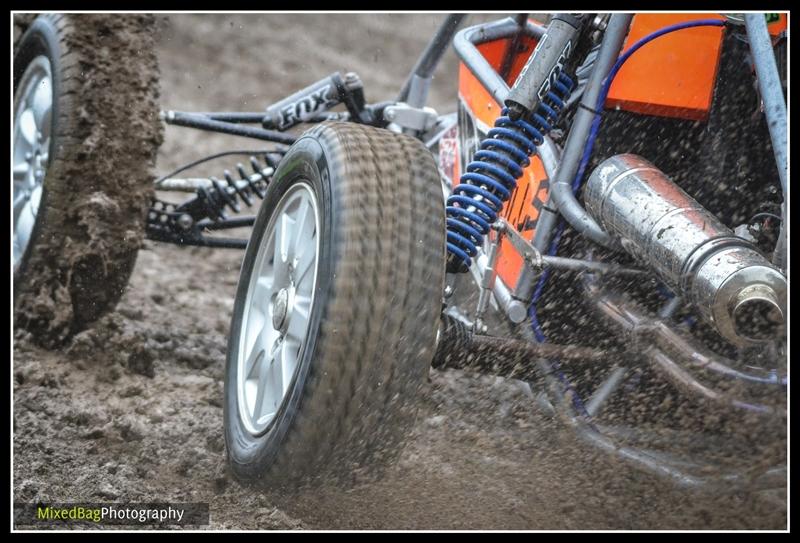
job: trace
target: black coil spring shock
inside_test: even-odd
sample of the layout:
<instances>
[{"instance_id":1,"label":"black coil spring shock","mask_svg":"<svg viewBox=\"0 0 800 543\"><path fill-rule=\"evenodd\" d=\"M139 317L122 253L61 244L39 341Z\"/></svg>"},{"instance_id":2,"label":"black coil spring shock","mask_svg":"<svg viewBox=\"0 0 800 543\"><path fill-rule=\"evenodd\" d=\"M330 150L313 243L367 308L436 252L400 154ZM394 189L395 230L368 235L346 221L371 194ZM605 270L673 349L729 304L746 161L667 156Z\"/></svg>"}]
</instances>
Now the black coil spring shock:
<instances>
[{"instance_id":1,"label":"black coil spring shock","mask_svg":"<svg viewBox=\"0 0 800 543\"><path fill-rule=\"evenodd\" d=\"M544 137L553 127L565 105L574 86L572 79L562 72L534 113L513 122L508 115L508 109L504 108L474 156L474 160L467 165L465 172L447 200L447 271L453 273L467 271L492 223L496 221L504 203L509 199L519 179L530 162L529 158L544 141Z\"/></svg>"},{"instance_id":2,"label":"black coil spring shock","mask_svg":"<svg viewBox=\"0 0 800 543\"><path fill-rule=\"evenodd\" d=\"M207 216L213 220L226 220L225 209L228 208L236 213L240 213L239 199L249 207L253 205L253 195L263 200L266 193L266 189L270 179L270 174L266 173L268 168L274 172L280 159L271 153L264 153L265 166L263 167L256 156L250 156L249 162L253 173L249 174L241 163L237 163L236 169L239 176L237 181L228 169L224 170L223 176L225 184L216 177L210 176L211 187L197 189L197 196Z\"/></svg>"}]
</instances>

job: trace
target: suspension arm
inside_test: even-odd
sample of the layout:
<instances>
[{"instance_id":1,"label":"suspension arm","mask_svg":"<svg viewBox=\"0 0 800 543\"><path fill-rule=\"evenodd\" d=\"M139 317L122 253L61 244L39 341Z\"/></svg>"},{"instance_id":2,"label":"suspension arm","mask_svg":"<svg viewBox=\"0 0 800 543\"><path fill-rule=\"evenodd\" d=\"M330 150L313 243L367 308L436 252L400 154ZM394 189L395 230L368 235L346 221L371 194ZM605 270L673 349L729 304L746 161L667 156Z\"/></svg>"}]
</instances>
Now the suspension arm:
<instances>
[{"instance_id":1,"label":"suspension arm","mask_svg":"<svg viewBox=\"0 0 800 543\"><path fill-rule=\"evenodd\" d=\"M502 217L503 231L511 243L527 264L536 270L549 268L580 272L589 272L603 274L613 274L627 276L649 276L649 271L621 266L616 264L546 255L542 254L511 225Z\"/></svg>"},{"instance_id":2,"label":"suspension arm","mask_svg":"<svg viewBox=\"0 0 800 543\"><path fill-rule=\"evenodd\" d=\"M534 362L541 358L557 359L574 365L591 364L615 354L611 351L587 347L537 343L507 338L475 334L465 324L449 315L443 315L438 346L431 366L438 369L464 369L524 380L534 380L542 377L542 371Z\"/></svg>"}]
</instances>

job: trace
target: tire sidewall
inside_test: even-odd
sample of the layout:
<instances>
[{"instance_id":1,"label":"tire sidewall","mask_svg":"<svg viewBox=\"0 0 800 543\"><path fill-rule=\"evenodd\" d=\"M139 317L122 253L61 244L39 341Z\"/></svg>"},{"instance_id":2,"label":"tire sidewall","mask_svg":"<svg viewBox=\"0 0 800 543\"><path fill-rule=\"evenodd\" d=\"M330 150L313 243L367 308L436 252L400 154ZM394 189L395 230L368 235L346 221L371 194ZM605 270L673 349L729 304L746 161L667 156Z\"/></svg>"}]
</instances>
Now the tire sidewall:
<instances>
[{"instance_id":1,"label":"tire sidewall","mask_svg":"<svg viewBox=\"0 0 800 543\"><path fill-rule=\"evenodd\" d=\"M61 89L61 66L60 62L61 54L58 32L53 23L48 17L37 17L20 39L13 61L13 68L14 116L17 108L16 95L18 85L25 70L33 59L40 55L45 55L50 62L51 68L53 102L51 108L51 139L50 137L48 172L50 172L58 159L58 121L60 114L59 100ZM39 239L42 226L47 221L48 197L48 176L46 172L42 187L42 192L39 207L30 238L21 259L20 264L14 275L15 295L17 290L18 279L24 273L32 251Z\"/></svg>"},{"instance_id":2,"label":"tire sidewall","mask_svg":"<svg viewBox=\"0 0 800 543\"><path fill-rule=\"evenodd\" d=\"M303 399L303 391L313 369L317 338L328 297L334 265L332 252L333 214L331 183L331 170L328 160L328 154L319 141L306 136L297 141L283 159L270 184L256 220L243 260L235 301L228 343L225 378L224 422L227 454L236 473L252 480L262 477L274 462L295 420ZM252 277L255 260L270 220L284 194L295 184L302 181L310 186L317 200L320 217L317 234L319 241L314 298L307 337L298 369L274 420L265 433L259 436L252 436L243 426L240 419L237 384L238 358L247 291Z\"/></svg>"}]
</instances>

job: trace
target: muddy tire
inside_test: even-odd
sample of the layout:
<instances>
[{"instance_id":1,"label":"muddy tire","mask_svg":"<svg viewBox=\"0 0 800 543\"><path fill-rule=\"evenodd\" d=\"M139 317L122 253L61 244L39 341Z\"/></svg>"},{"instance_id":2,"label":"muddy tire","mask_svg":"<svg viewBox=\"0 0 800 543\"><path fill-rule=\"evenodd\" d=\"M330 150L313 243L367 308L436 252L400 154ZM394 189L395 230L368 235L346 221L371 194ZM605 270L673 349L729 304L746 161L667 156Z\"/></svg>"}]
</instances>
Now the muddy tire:
<instances>
[{"instance_id":1,"label":"muddy tire","mask_svg":"<svg viewBox=\"0 0 800 543\"><path fill-rule=\"evenodd\" d=\"M434 352L444 284L445 231L443 195L436 165L429 151L417 140L384 130L347 123L325 123L305 133L281 162L259 213L242 266L229 339L225 391L225 434L229 461L234 473L244 481L275 486L293 485L331 476L340 482L351 480L357 474L378 472L400 452L404 437L416 414L418 392L426 378ZM256 381L277 362L286 363L286 344L294 354L295 366L281 372L282 382L270 405L248 384ZM294 340L292 331L299 313L308 321L301 341ZM313 266L304 247L316 249L312 287L308 287L304 269ZM278 263L289 261L297 280L284 280ZM298 225L286 239L297 240L295 248L282 242L286 224ZM267 278L268 289L258 294L258 278ZM301 211L303 198L315 213ZM260 359L253 345L265 345Z\"/></svg>"},{"instance_id":2,"label":"muddy tire","mask_svg":"<svg viewBox=\"0 0 800 543\"><path fill-rule=\"evenodd\" d=\"M143 238L145 216L152 189L151 170L163 135L158 113L158 69L152 33L154 17L143 15L73 15L47 14L25 23L26 29L14 48L15 136L17 132L18 108L24 109L25 90L17 87L25 83L26 70L35 62L49 67L52 104L47 123L40 119L39 133L49 132L49 146L40 143L38 151L46 158L30 236L15 256L14 277L15 323L31 331L39 343L55 347L114 307L124 291ZM15 213L15 238L18 231Z\"/></svg>"}]
</instances>

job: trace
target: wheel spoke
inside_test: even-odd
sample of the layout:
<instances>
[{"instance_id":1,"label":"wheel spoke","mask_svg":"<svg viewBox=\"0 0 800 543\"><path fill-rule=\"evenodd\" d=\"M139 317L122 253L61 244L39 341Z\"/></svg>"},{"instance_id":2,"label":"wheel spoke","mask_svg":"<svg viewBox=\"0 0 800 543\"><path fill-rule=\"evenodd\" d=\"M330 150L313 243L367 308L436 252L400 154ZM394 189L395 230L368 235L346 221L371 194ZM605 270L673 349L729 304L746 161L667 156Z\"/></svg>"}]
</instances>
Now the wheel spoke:
<instances>
[{"instance_id":1,"label":"wheel spoke","mask_svg":"<svg viewBox=\"0 0 800 543\"><path fill-rule=\"evenodd\" d=\"M37 141L37 130L35 118L32 109L26 109L20 116L18 120L19 133L22 136L21 141L18 137L17 142L23 142L28 145L28 149L32 149Z\"/></svg>"},{"instance_id":2,"label":"wheel spoke","mask_svg":"<svg viewBox=\"0 0 800 543\"><path fill-rule=\"evenodd\" d=\"M265 357L261 365L261 372L259 375L255 415L256 423L260 424L268 422L268 420L262 420L267 416L271 417L276 412L281 400L283 396L283 380L281 356L282 346L279 346L275 349L272 357Z\"/></svg>"},{"instance_id":3,"label":"wheel spoke","mask_svg":"<svg viewBox=\"0 0 800 543\"><path fill-rule=\"evenodd\" d=\"M290 319L286 334L290 338L298 342L302 341L306 333L310 310L311 300L310 296L304 296L300 294L296 294Z\"/></svg>"},{"instance_id":4,"label":"wheel spoke","mask_svg":"<svg viewBox=\"0 0 800 543\"><path fill-rule=\"evenodd\" d=\"M265 312L260 309L266 307L270 300L273 291L272 286L273 280L273 276L263 275L257 279L253 294L253 298L254 302L253 306L259 309L263 314Z\"/></svg>"},{"instance_id":5,"label":"wheel spoke","mask_svg":"<svg viewBox=\"0 0 800 543\"><path fill-rule=\"evenodd\" d=\"M49 78L44 78L38 83L31 102L31 108L33 112L37 129L41 132L44 138L49 138L50 134L52 103L52 90Z\"/></svg>"},{"instance_id":6,"label":"wheel spoke","mask_svg":"<svg viewBox=\"0 0 800 543\"><path fill-rule=\"evenodd\" d=\"M253 376L253 372L256 367L258 362L263 359L266 355L264 343L265 332L263 329L257 336L245 359L245 365L243 375L245 379L249 378Z\"/></svg>"},{"instance_id":7,"label":"wheel spoke","mask_svg":"<svg viewBox=\"0 0 800 543\"><path fill-rule=\"evenodd\" d=\"M23 250L20 246L16 234L13 239L13 253L14 263L15 267L22 257Z\"/></svg>"},{"instance_id":8,"label":"wheel spoke","mask_svg":"<svg viewBox=\"0 0 800 543\"><path fill-rule=\"evenodd\" d=\"M283 213L276 222L275 229L273 265L274 267L274 278L273 289L280 288L287 286L289 277L288 270L288 247L291 233L287 231L289 226L288 223L291 220Z\"/></svg>"},{"instance_id":9,"label":"wheel spoke","mask_svg":"<svg viewBox=\"0 0 800 543\"><path fill-rule=\"evenodd\" d=\"M308 271L314 266L312 266L316 258L315 252L313 248L309 248L308 250L304 250L302 254L299 257L295 272L295 282L298 286L307 284L307 277L310 278L310 282L313 283L314 279L308 275Z\"/></svg>"},{"instance_id":10,"label":"wheel spoke","mask_svg":"<svg viewBox=\"0 0 800 543\"><path fill-rule=\"evenodd\" d=\"M33 212L31 200L26 200L19 212L15 226L14 238L22 251L27 246L33 227L35 216Z\"/></svg>"},{"instance_id":11,"label":"wheel spoke","mask_svg":"<svg viewBox=\"0 0 800 543\"><path fill-rule=\"evenodd\" d=\"M26 162L19 162L14 166L13 171L13 178L16 183L19 183L25 181L30 171L30 165Z\"/></svg>"},{"instance_id":12,"label":"wheel spoke","mask_svg":"<svg viewBox=\"0 0 800 543\"><path fill-rule=\"evenodd\" d=\"M13 203L13 207L15 215L15 222L25 205L30 199L30 195L26 191L20 190L19 191L15 191Z\"/></svg>"},{"instance_id":13,"label":"wheel spoke","mask_svg":"<svg viewBox=\"0 0 800 543\"><path fill-rule=\"evenodd\" d=\"M292 243L293 251L293 256L301 254L305 249L304 245L306 242L306 232L309 220L309 214L314 212L308 200L304 199L300 202L300 207L297 213L294 227L295 231Z\"/></svg>"},{"instance_id":14,"label":"wheel spoke","mask_svg":"<svg viewBox=\"0 0 800 543\"><path fill-rule=\"evenodd\" d=\"M36 186L33 190L30 195L30 203L31 213L34 219L38 214L39 206L41 198L42 189L41 186Z\"/></svg>"},{"instance_id":15,"label":"wheel spoke","mask_svg":"<svg viewBox=\"0 0 800 543\"><path fill-rule=\"evenodd\" d=\"M269 382L269 370L268 365L270 361L265 357L261 358L258 367L259 369L257 379L256 397L254 402L253 419L257 425L264 413L264 405L269 394L268 386Z\"/></svg>"},{"instance_id":16,"label":"wheel spoke","mask_svg":"<svg viewBox=\"0 0 800 543\"><path fill-rule=\"evenodd\" d=\"M281 395L285 394L293 378L298 362L300 343L287 338L283 343L281 347L281 360L282 386Z\"/></svg>"}]
</instances>

